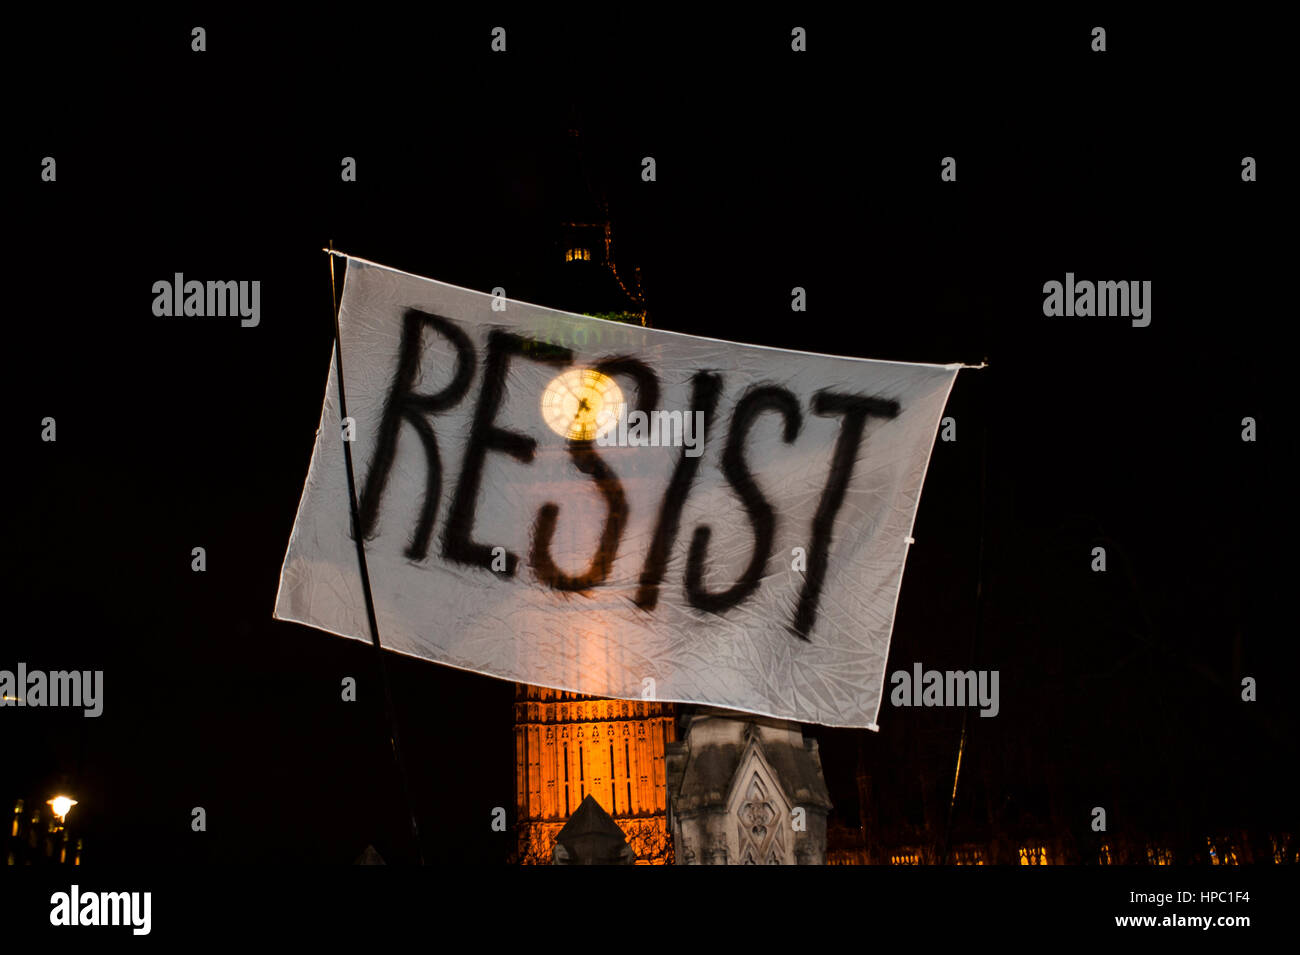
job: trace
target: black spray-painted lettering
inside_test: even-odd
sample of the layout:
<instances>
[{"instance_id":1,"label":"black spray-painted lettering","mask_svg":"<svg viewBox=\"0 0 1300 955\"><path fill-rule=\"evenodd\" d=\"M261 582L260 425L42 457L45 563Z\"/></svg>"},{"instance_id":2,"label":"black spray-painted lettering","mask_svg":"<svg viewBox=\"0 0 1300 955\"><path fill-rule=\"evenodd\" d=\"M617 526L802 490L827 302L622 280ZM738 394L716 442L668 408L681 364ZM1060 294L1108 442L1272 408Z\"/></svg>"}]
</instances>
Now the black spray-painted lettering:
<instances>
[{"instance_id":1,"label":"black spray-painted lettering","mask_svg":"<svg viewBox=\"0 0 1300 955\"><path fill-rule=\"evenodd\" d=\"M820 391L813 396L812 409L819 416L841 416L842 421L827 481L812 524L812 541L805 580L792 627L795 634L806 640L815 621L817 608L829 563L829 551L835 519L843 502L855 466L868 416L892 419L899 414L899 404L895 401L854 395Z\"/></svg>"},{"instance_id":2,"label":"black spray-painted lettering","mask_svg":"<svg viewBox=\"0 0 1300 955\"><path fill-rule=\"evenodd\" d=\"M720 593L710 593L704 587L705 559L712 528L706 525L697 528L690 546L685 578L686 595L692 606L708 612L720 613L744 601L758 588L765 565L770 557L775 534L775 514L755 481L744 456L744 444L751 426L759 415L773 410L784 416L783 440L788 444L794 441L801 427L802 418L797 399L786 389L773 386L754 387L742 397L736 406L723 455L723 473L742 501L754 529L755 543L749 564L735 584Z\"/></svg>"},{"instance_id":3,"label":"black spray-painted lettering","mask_svg":"<svg viewBox=\"0 0 1300 955\"><path fill-rule=\"evenodd\" d=\"M411 308L405 311L396 369L381 413L375 448L359 498L361 532L367 540L375 534L403 423L409 423L421 440L428 469L420 511L405 555L414 560L426 559L439 503L443 471L431 417L455 407L469 391L477 363L475 348L464 331L447 318ZM458 480L452 494L442 534L442 558L492 572L492 548L472 539L487 453L498 450L525 464L533 462L537 440L494 424L505 398L510 361L515 357L562 369L574 359L567 347L494 329L488 336L482 381ZM793 444L802 429L800 401L788 389L768 385L750 388L735 405L721 460L721 472L743 505L754 534L753 550L746 571L727 589L712 593L704 587L711 527L697 526L690 541L683 581L688 602L699 611L721 614L744 602L759 589L775 543L777 514L760 489L744 450L750 430L760 416L771 411L782 415L784 443ZM842 419L829 472L812 523L807 572L789 630L801 640L810 640L827 575L835 522L847 494L870 417L892 419L902 412L897 400L822 390L812 396L811 411L818 416ZM560 512L559 503L546 502L534 521L529 563L538 582L558 592L586 592L603 584L611 574L629 518L630 506L620 478L596 452L593 441L569 440L566 448L578 471L590 477L606 503L606 516L596 551L583 573L571 575L558 567L551 552ZM632 602L646 614L655 610L688 498L698 474L702 457L689 457L683 447L655 516L653 533ZM592 367L605 375L628 379L635 385L637 410L655 410L661 387L655 372L639 359L623 355L597 361ZM455 361L450 382L435 394L416 394L426 329L436 332L451 344ZM715 371L699 370L691 377L691 408L702 412L706 429L710 429L722 394L723 380ZM505 552L505 576L515 576L518 554Z\"/></svg>"},{"instance_id":4,"label":"black spray-painted lettering","mask_svg":"<svg viewBox=\"0 0 1300 955\"><path fill-rule=\"evenodd\" d=\"M576 592L587 591L605 581L612 569L627 521L629 512L623 487L616 474L597 454L592 440L570 440L567 448L579 471L592 477L606 502L607 514L597 551L586 570L577 576L568 574L558 569L549 551L558 519L559 505L549 501L540 509L534 531L530 563L539 580L556 590ZM648 411L658 406L659 380L650 368L631 356L619 356L601 361L595 366L598 372L612 377L627 376L636 383L637 408Z\"/></svg>"},{"instance_id":5,"label":"black spray-painted lettering","mask_svg":"<svg viewBox=\"0 0 1300 955\"><path fill-rule=\"evenodd\" d=\"M682 512L703 456L689 456L683 447L668 487L663 497L651 543L641 575L634 602L641 610L653 611L657 605L660 585L666 573L670 549L676 541ZM722 385L721 377L708 371L699 371L693 376L690 408L702 411L704 415L704 433L709 433Z\"/></svg>"},{"instance_id":6,"label":"black spray-painted lettering","mask_svg":"<svg viewBox=\"0 0 1300 955\"><path fill-rule=\"evenodd\" d=\"M526 356L531 360L560 367L568 365L571 359L571 350L557 345L543 351L536 348L537 342L495 329L489 335L483 381L464 455L461 473L452 500L443 537L442 555L446 559L491 570L492 547L471 540L483 469L488 451L503 451L522 463L531 463L537 441L525 434L496 427L493 422L504 399L509 362L512 356ZM519 557L508 550L505 555L505 576L514 577Z\"/></svg>"},{"instance_id":7,"label":"black spray-painted lettering","mask_svg":"<svg viewBox=\"0 0 1300 955\"><path fill-rule=\"evenodd\" d=\"M426 557L441 490L441 466L436 436L426 417L450 409L464 397L473 375L476 359L474 348L465 332L445 318L412 308L405 311L397 367L381 415L376 446L358 501L362 538L373 536L383 496L395 458L401 424L404 419L414 428L421 439L427 458L426 486L419 517L405 555L416 560ZM456 352L455 370L450 383L435 395L419 395L412 391L420 370L423 331L428 326L450 341Z\"/></svg>"}]
</instances>

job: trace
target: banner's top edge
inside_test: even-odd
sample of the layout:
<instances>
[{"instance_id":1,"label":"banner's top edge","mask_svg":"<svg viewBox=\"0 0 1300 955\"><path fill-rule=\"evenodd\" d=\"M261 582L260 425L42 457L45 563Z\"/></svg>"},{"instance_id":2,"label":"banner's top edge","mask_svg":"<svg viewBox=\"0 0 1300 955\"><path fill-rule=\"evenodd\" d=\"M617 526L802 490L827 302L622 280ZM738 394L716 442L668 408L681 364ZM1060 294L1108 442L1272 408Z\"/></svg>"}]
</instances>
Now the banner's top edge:
<instances>
[{"instance_id":1,"label":"banner's top edge","mask_svg":"<svg viewBox=\"0 0 1300 955\"><path fill-rule=\"evenodd\" d=\"M659 334L684 337L699 341L716 342L720 344L800 355L848 361L930 368L953 371L965 368L977 369L986 367L985 363L974 365L960 362L941 363L908 362L837 355L749 343L731 341L656 328L649 330ZM456 285L389 266L358 256L335 250L324 250L333 255L398 274L461 291L490 298L489 293ZM561 315L591 320L590 317L508 297L509 301Z\"/></svg>"}]
</instances>

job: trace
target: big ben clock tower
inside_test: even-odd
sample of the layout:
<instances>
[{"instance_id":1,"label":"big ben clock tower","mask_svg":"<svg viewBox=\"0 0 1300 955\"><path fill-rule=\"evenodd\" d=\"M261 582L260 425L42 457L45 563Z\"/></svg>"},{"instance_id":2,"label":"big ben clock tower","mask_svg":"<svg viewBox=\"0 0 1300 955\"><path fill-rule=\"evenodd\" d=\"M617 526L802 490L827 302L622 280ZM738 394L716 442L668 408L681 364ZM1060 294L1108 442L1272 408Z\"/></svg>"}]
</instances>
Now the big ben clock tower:
<instances>
[{"instance_id":1,"label":"big ben clock tower","mask_svg":"<svg viewBox=\"0 0 1300 955\"><path fill-rule=\"evenodd\" d=\"M608 700L517 683L515 709L516 816L518 840L515 861L521 864L550 864L556 835L589 793L621 828L639 864L669 864L673 858L667 818L666 747L675 740L675 706L648 700ZM636 271L621 273L614 259L613 232L606 201L598 191L583 156L577 120L572 116L559 147L551 184L555 235L539 296L541 304L613 320L646 323L645 300ZM583 408L568 408L570 395L586 392L558 379L547 423L559 432L584 427ZM592 428L600 410L591 408Z\"/></svg>"},{"instance_id":2,"label":"big ben clock tower","mask_svg":"<svg viewBox=\"0 0 1300 955\"><path fill-rule=\"evenodd\" d=\"M667 864L673 860L667 821L666 746L675 740L673 704L650 701L608 700L517 683L515 709L517 861L522 864L550 864L556 835L589 793L621 828L639 864Z\"/></svg>"}]
</instances>

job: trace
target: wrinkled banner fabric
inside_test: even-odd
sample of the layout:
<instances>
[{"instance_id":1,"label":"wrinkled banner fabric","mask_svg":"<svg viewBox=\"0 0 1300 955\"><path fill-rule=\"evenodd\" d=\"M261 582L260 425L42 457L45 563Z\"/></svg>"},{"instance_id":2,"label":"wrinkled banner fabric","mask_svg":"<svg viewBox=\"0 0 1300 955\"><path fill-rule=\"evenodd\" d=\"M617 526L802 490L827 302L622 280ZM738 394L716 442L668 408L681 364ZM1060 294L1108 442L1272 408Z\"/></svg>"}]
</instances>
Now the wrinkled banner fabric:
<instances>
[{"instance_id":1,"label":"wrinkled banner fabric","mask_svg":"<svg viewBox=\"0 0 1300 955\"><path fill-rule=\"evenodd\" d=\"M824 725L876 728L896 604L925 472L958 364L934 365L852 359L737 344L576 315L477 293L349 257L339 320L349 421L341 422L333 362L310 466L281 574L274 616L359 640L370 638L351 520L342 440L351 437L359 509L381 643L387 649L493 677L598 696L698 703Z\"/></svg>"}]
</instances>

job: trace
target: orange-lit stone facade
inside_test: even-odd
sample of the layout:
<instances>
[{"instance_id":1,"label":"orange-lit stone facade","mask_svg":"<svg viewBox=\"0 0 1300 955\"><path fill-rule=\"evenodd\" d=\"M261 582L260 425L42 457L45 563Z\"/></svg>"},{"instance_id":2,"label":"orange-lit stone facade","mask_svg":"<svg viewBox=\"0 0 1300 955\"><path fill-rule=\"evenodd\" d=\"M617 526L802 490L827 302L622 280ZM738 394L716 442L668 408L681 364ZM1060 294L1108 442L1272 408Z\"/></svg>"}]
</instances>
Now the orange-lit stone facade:
<instances>
[{"instance_id":1,"label":"orange-lit stone facade","mask_svg":"<svg viewBox=\"0 0 1300 955\"><path fill-rule=\"evenodd\" d=\"M640 864L666 864L672 861L666 811L665 746L675 740L674 705L647 701L607 700L517 683L515 708L517 859L522 864L551 864L555 836L587 793L591 793L622 829Z\"/></svg>"}]
</instances>

